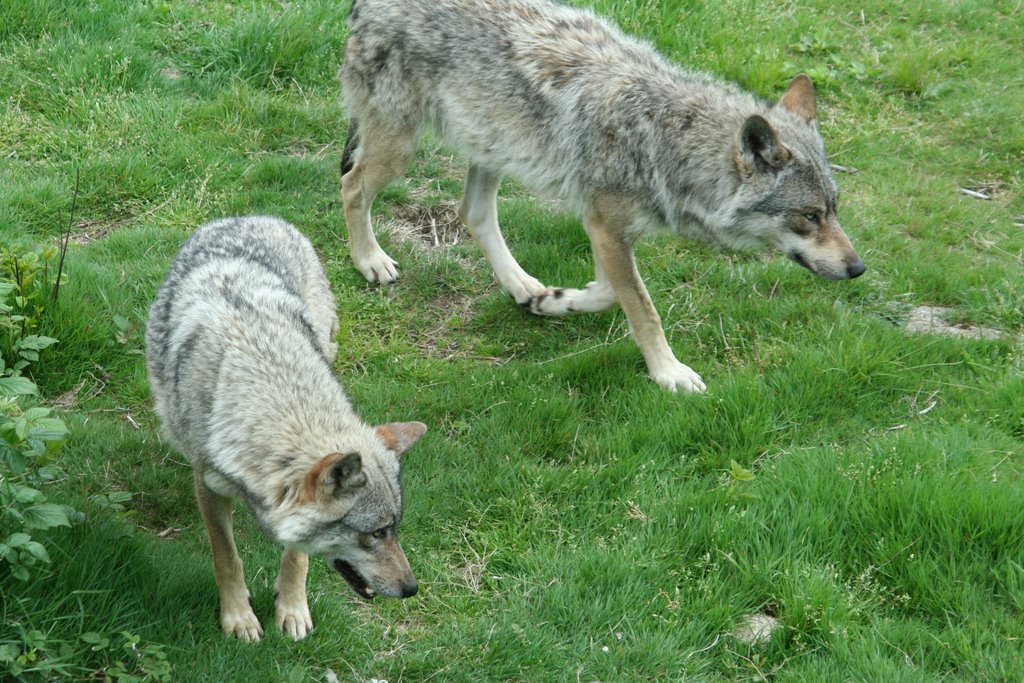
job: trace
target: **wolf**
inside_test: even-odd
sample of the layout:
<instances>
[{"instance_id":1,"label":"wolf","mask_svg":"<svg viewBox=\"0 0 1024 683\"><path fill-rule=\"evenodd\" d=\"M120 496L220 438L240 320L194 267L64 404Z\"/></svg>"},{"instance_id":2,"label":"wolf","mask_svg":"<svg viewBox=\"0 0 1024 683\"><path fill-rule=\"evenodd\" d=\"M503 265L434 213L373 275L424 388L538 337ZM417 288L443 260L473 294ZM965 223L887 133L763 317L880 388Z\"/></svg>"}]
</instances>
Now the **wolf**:
<instances>
[{"instance_id":1,"label":"wolf","mask_svg":"<svg viewBox=\"0 0 1024 683\"><path fill-rule=\"evenodd\" d=\"M291 224L273 217L254 216L216 220L199 227L178 252L152 306L146 332L146 358L152 397L165 434L192 465L196 498L209 535L220 598L220 623L223 631L246 641L258 641L264 633L252 609L232 531L232 500L243 499L266 535L284 547L276 589L276 624L296 641L313 629L305 587L309 555L325 557L359 597L416 595L418 585L396 535L403 514L399 456L423 436L427 427L418 421L369 426L356 414L334 372L337 323L334 296L312 245Z\"/></svg>"},{"instance_id":2,"label":"wolf","mask_svg":"<svg viewBox=\"0 0 1024 683\"><path fill-rule=\"evenodd\" d=\"M563 6L547 0L354 0L349 19L350 30L340 75L350 125L342 162L342 189L351 256L358 270L371 282L390 283L399 278L398 264L376 243L369 212L375 194L406 172L423 127L430 127L460 149L470 162L459 215L490 263L503 289L535 314L554 315L601 311L620 304L654 381L670 391L705 391L701 377L674 356L635 263L633 245L640 235L660 227L725 248L773 247L822 278L840 280L858 277L866 270L837 219L838 194L817 125L814 86L806 74L796 76L777 102L767 102L704 73L682 69L658 55L650 45L626 35L590 11ZM553 196L582 216L595 260L595 279L581 289L545 286L516 263L498 227L496 200L500 179L508 174L541 196Z\"/></svg>"}]
</instances>

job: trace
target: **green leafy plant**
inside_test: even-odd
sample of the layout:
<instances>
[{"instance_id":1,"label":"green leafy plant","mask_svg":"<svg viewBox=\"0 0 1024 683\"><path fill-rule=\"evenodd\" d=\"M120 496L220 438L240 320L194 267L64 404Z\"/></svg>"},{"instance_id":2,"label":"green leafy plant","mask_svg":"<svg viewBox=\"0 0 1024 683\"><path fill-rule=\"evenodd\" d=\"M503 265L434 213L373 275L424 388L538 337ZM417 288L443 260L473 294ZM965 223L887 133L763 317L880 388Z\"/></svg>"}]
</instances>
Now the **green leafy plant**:
<instances>
[{"instance_id":1,"label":"green leafy plant","mask_svg":"<svg viewBox=\"0 0 1024 683\"><path fill-rule=\"evenodd\" d=\"M15 578L24 581L30 578L34 566L51 561L45 546L33 537L33 533L59 526L69 526L74 510L48 501L38 487L49 475L47 468L63 441L67 430L63 421L51 415L50 409L42 406L22 406L23 398L37 394L37 385L21 373L38 360L40 352L58 340L38 333L57 278L49 263L62 252L56 248L45 247L34 251L5 250L0 255L0 264L5 279L0 279L0 423L0 567L6 565Z\"/></svg>"},{"instance_id":2,"label":"green leafy plant","mask_svg":"<svg viewBox=\"0 0 1024 683\"><path fill-rule=\"evenodd\" d=\"M23 681L49 679L57 675L69 676L65 662L60 661L59 645L55 643L44 633L37 629L26 629L16 624L12 639L4 638L0 643L0 676L5 680Z\"/></svg>"},{"instance_id":3,"label":"green leafy plant","mask_svg":"<svg viewBox=\"0 0 1024 683\"><path fill-rule=\"evenodd\" d=\"M19 377L28 366L40 360L40 352L57 342L54 338L39 334L46 309L46 305L55 291L59 267L55 268L52 262L62 254L58 248L47 246L36 250L24 251L12 248L0 252L0 330L0 378ZM0 385L0 395L11 395L9 390Z\"/></svg>"},{"instance_id":4,"label":"green leafy plant","mask_svg":"<svg viewBox=\"0 0 1024 683\"><path fill-rule=\"evenodd\" d=\"M127 683L163 683L172 680L172 668L163 645L155 643L143 643L139 635L123 629L116 633L89 631L69 640L35 629L18 628L14 640L0 638L0 677L4 680L26 681L66 679ZM76 665L69 663L73 659L80 663Z\"/></svg>"},{"instance_id":5,"label":"green leafy plant","mask_svg":"<svg viewBox=\"0 0 1024 683\"><path fill-rule=\"evenodd\" d=\"M162 645L150 643L144 644L139 636L128 631L119 631L116 643L113 635L96 632L88 632L81 635L80 639L89 646L90 650L101 653L106 661L104 667L96 672L94 679L108 682L117 681L125 683L162 682L172 680L172 669Z\"/></svg>"},{"instance_id":6,"label":"green leafy plant","mask_svg":"<svg viewBox=\"0 0 1024 683\"><path fill-rule=\"evenodd\" d=\"M59 526L69 526L74 512L66 506L47 502L45 495L35 487L45 477L46 469L53 455L63 442L67 430L62 420L51 416L49 408L35 407L22 410L15 395L0 399L0 521L0 562L6 563L15 577L21 580L30 579L32 567L40 563L49 563L50 559L44 546L32 538L32 533ZM28 381L23 393L35 393L35 385Z\"/></svg>"},{"instance_id":7,"label":"green leafy plant","mask_svg":"<svg viewBox=\"0 0 1024 683\"><path fill-rule=\"evenodd\" d=\"M52 477L49 467L67 432L64 422L52 415L49 408L32 404L29 398L39 393L36 384L24 375L31 365L39 361L41 352L58 341L41 333L48 304L55 296L67 242L63 239L60 249L49 247L25 251L10 246L0 250L0 579L6 573L16 581L28 581L40 566L51 563L50 555L38 532L61 526L70 526L72 519L80 514L69 507L51 502L40 489L43 483ZM62 654L66 648L53 643L43 631L25 627L15 622L4 625L13 627L14 637L0 640L0 677L26 680L66 673ZM61 264L53 269L52 262L58 258Z\"/></svg>"},{"instance_id":8,"label":"green leafy plant","mask_svg":"<svg viewBox=\"0 0 1024 683\"><path fill-rule=\"evenodd\" d=\"M728 482L726 488L726 498L729 500L741 500L746 501L758 499L758 495L749 490L750 484L755 478L755 474L750 470L743 467L735 460L731 460L728 475Z\"/></svg>"}]
</instances>

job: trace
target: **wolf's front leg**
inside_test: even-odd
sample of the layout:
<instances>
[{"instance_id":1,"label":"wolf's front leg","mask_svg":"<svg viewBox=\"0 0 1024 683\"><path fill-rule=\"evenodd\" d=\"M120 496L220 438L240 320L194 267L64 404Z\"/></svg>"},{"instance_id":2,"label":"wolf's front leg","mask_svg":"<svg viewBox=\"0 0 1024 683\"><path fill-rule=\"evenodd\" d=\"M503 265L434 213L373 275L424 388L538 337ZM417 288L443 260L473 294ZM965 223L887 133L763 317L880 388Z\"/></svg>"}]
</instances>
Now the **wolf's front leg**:
<instances>
[{"instance_id":1,"label":"wolf's front leg","mask_svg":"<svg viewBox=\"0 0 1024 683\"><path fill-rule=\"evenodd\" d=\"M603 272L616 298L625 312L633 335L646 361L650 375L660 386L670 391L704 392L706 387L700 376L690 368L676 359L666 340L659 316L637 270L631 242L626 237L632 215L620 208L619 202L609 202L614 208L604 214L596 207L585 216L585 226L591 241L599 274Z\"/></svg>"},{"instance_id":2,"label":"wolf's front leg","mask_svg":"<svg viewBox=\"0 0 1024 683\"><path fill-rule=\"evenodd\" d=\"M500 231L497 218L497 195L501 177L472 164L468 171L464 195L459 211L460 218L484 253L502 287L521 305L528 305L533 297L544 291L544 286L521 267L511 253Z\"/></svg>"},{"instance_id":3,"label":"wolf's front leg","mask_svg":"<svg viewBox=\"0 0 1024 683\"><path fill-rule=\"evenodd\" d=\"M308 554L292 549L286 549L282 555L280 573L276 583L276 622L279 628L295 640L303 639L312 629L312 621L308 606L306 590L306 580L308 568Z\"/></svg>"},{"instance_id":4,"label":"wolf's front leg","mask_svg":"<svg viewBox=\"0 0 1024 683\"><path fill-rule=\"evenodd\" d=\"M211 544L216 580L220 595L220 622L223 631L249 642L260 640L263 634L260 624L249 603L250 595L245 585L243 567L234 542L232 528L232 502L230 498L221 496L210 489L204 484L199 473L193 473L197 501L207 529Z\"/></svg>"}]
</instances>

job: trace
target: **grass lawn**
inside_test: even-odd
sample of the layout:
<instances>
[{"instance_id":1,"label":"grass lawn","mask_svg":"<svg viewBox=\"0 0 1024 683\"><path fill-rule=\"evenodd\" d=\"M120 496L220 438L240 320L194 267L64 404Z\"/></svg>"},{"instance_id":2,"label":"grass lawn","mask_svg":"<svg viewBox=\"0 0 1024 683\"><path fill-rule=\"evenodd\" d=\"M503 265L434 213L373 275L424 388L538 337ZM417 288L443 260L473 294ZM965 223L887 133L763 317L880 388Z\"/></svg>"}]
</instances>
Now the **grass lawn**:
<instances>
[{"instance_id":1,"label":"grass lawn","mask_svg":"<svg viewBox=\"0 0 1024 683\"><path fill-rule=\"evenodd\" d=\"M24 657L27 681L132 675L178 681L402 681L1024 681L1024 156L1024 6L1012 0L595 1L595 8L681 64L714 72L774 100L796 72L809 72L818 87L820 123L843 195L839 218L869 270L855 282L824 282L778 255L725 253L665 235L643 241L637 258L677 356L703 376L710 390L702 396L668 394L650 381L621 311L558 320L532 317L501 292L475 243L451 221L465 164L428 135L407 177L381 195L375 208L383 247L402 262L403 279L386 289L368 285L349 262L338 169L346 126L336 74L345 38L345 2L6 0L0 7L0 246L54 244L69 216L77 172L81 179L61 297L47 315L45 333L59 340L32 370L45 404L55 408L70 430L45 496L84 511L85 520L40 536L53 559L22 582L0 564L0 678L10 675L3 658ZM268 633L261 644L241 644L220 634L212 565L186 462L159 436L145 377L142 334L148 307L173 255L197 224L245 212L277 214L296 224L316 244L339 300L339 372L359 412L369 421L421 420L431 431L405 458L403 544L422 586L413 600L361 603L326 563L312 562L309 593L316 629L295 644L273 626L273 589L279 550L263 537L246 510L238 509L236 528L255 608ZM577 218L537 201L509 179L498 207L507 238L525 268L548 285L578 286L593 278L590 250ZM944 306L952 325L996 329L997 338L908 332L904 323L917 306ZM734 635L752 614L778 620L770 638L751 643ZM110 493L132 494L120 512Z\"/></svg>"}]
</instances>

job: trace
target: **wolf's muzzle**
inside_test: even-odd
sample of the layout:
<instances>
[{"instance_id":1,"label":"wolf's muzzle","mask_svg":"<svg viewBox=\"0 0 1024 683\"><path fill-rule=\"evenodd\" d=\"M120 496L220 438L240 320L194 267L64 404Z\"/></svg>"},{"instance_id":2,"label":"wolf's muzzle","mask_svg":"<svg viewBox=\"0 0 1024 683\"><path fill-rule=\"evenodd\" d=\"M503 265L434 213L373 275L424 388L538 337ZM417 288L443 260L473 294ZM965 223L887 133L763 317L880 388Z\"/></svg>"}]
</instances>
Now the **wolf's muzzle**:
<instances>
[{"instance_id":1,"label":"wolf's muzzle","mask_svg":"<svg viewBox=\"0 0 1024 683\"><path fill-rule=\"evenodd\" d=\"M418 583L416 579L411 576L409 581L402 584L401 589L401 598L408 598L416 595L418 591Z\"/></svg>"},{"instance_id":2,"label":"wolf's muzzle","mask_svg":"<svg viewBox=\"0 0 1024 683\"><path fill-rule=\"evenodd\" d=\"M798 251L795 251L788 254L789 258L801 266L822 277L828 280L834 280L853 279L858 277L866 271L866 267L862 260L858 257L854 256L853 260L848 262L844 261L842 265L845 266L845 272L837 268L820 270L811 264L803 254Z\"/></svg>"},{"instance_id":3,"label":"wolf's muzzle","mask_svg":"<svg viewBox=\"0 0 1024 683\"><path fill-rule=\"evenodd\" d=\"M805 268L814 272L814 270L803 255L799 252L794 251L788 254L789 258L801 266Z\"/></svg>"},{"instance_id":4,"label":"wolf's muzzle","mask_svg":"<svg viewBox=\"0 0 1024 683\"><path fill-rule=\"evenodd\" d=\"M858 277L864 273L866 269L866 266L860 258L856 258L854 262L846 264L847 274L849 279L853 279Z\"/></svg>"}]
</instances>

